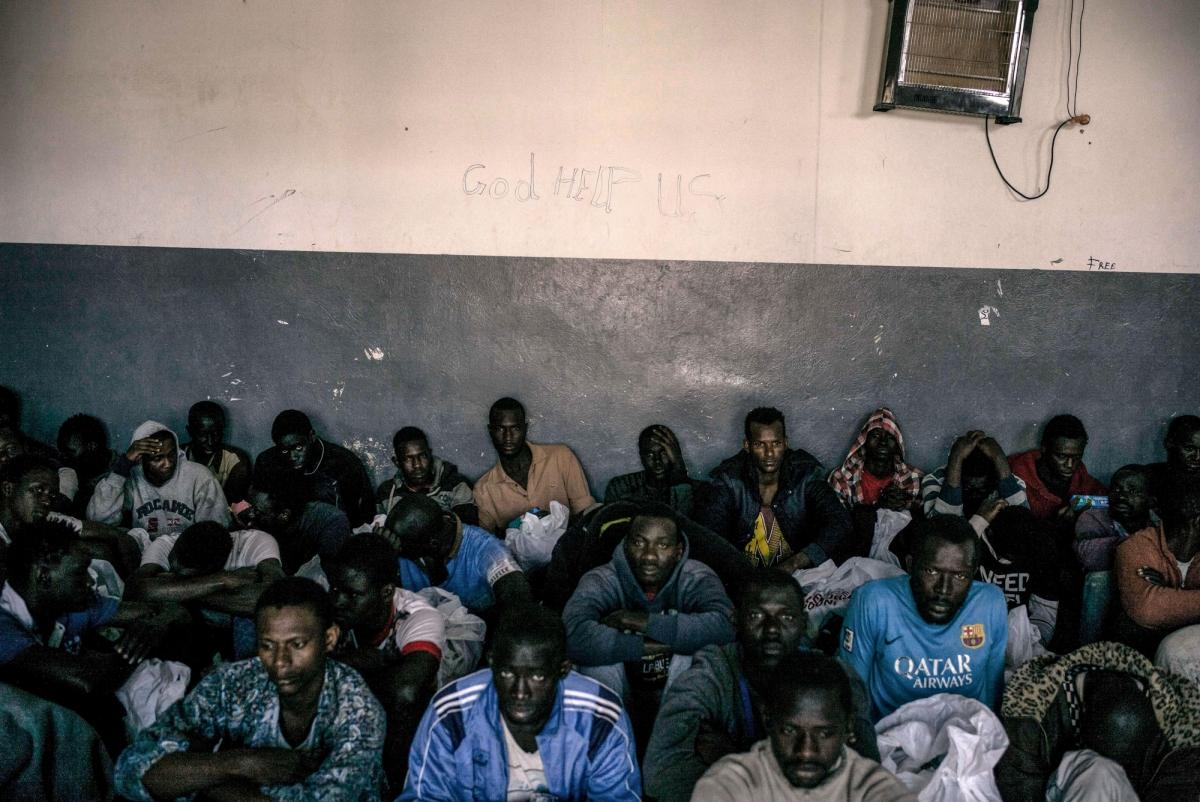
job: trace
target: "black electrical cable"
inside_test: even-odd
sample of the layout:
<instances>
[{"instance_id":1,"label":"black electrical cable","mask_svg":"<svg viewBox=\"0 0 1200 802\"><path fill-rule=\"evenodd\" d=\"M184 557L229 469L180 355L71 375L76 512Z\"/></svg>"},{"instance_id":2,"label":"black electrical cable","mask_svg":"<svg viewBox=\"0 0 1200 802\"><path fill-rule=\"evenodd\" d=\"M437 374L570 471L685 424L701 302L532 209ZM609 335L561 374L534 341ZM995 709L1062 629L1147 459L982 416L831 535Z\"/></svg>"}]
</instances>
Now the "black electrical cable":
<instances>
[{"instance_id":1,"label":"black electrical cable","mask_svg":"<svg viewBox=\"0 0 1200 802\"><path fill-rule=\"evenodd\" d=\"M985 128L985 137L993 163L1001 179L1010 190L1025 200L1035 200L1045 195L1050 188L1054 159L1055 142L1059 133L1068 123L1072 122L1075 118L1070 118L1061 122L1057 127L1052 138L1050 153L1050 159L1045 188L1035 195L1030 196L1023 193L1010 183L1003 173L999 165L990 140L989 124L989 116L984 116Z\"/></svg>"},{"instance_id":2,"label":"black electrical cable","mask_svg":"<svg viewBox=\"0 0 1200 802\"><path fill-rule=\"evenodd\" d=\"M1086 11L1086 0L1081 0L1081 4L1078 27L1078 47L1076 53L1075 80L1073 98L1073 102L1074 108L1069 116L1074 117L1078 116L1077 106L1079 86L1080 67L1083 47L1083 22Z\"/></svg>"},{"instance_id":3,"label":"black electrical cable","mask_svg":"<svg viewBox=\"0 0 1200 802\"><path fill-rule=\"evenodd\" d=\"M1077 29L1075 23L1075 0L1071 0L1069 18L1068 41L1068 67L1065 84L1067 117L1078 117L1077 103L1081 60L1083 45L1083 21L1086 10L1086 0L1081 0ZM1074 83L1072 92L1072 68L1074 72ZM1075 47L1076 34L1078 38L1078 48Z\"/></svg>"}]
</instances>

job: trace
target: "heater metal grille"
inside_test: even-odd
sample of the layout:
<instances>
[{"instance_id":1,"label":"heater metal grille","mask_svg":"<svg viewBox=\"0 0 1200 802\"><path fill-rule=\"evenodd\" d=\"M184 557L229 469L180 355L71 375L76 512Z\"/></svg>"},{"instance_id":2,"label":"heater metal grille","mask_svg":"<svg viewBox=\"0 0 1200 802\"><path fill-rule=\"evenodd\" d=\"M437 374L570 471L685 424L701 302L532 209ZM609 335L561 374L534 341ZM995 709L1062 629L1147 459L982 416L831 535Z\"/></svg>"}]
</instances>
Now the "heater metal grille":
<instances>
[{"instance_id":1,"label":"heater metal grille","mask_svg":"<svg viewBox=\"0 0 1200 802\"><path fill-rule=\"evenodd\" d=\"M905 107L957 113L995 116L999 122L1018 122L1024 74L1037 0L891 0L888 38L877 110Z\"/></svg>"},{"instance_id":2,"label":"heater metal grille","mask_svg":"<svg viewBox=\"0 0 1200 802\"><path fill-rule=\"evenodd\" d=\"M1015 30L1019 11L1019 0L997 0L970 5L944 0L916 0L909 6L899 81L906 84L957 88L1006 94L1013 72Z\"/></svg>"}]
</instances>

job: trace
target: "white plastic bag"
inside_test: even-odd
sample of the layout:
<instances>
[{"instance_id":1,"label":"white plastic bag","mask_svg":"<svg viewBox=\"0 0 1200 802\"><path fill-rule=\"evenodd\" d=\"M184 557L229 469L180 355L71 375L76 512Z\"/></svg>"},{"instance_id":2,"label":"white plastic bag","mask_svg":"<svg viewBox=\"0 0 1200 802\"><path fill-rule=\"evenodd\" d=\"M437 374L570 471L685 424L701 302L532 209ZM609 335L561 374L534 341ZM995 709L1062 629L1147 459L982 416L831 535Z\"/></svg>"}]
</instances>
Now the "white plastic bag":
<instances>
[{"instance_id":1,"label":"white plastic bag","mask_svg":"<svg viewBox=\"0 0 1200 802\"><path fill-rule=\"evenodd\" d=\"M528 511L521 517L519 528L510 528L506 530L505 543L522 569L526 572L543 567L549 564L554 547L566 530L570 511L568 507L556 501L550 501L550 515L542 517Z\"/></svg>"},{"instance_id":2,"label":"white plastic bag","mask_svg":"<svg viewBox=\"0 0 1200 802\"><path fill-rule=\"evenodd\" d=\"M911 791L918 793L918 802L1002 802L992 771L1008 746L1008 738L998 717L980 701L954 694L938 694L904 705L877 723L876 730L881 765L895 775Z\"/></svg>"},{"instance_id":3,"label":"white plastic bag","mask_svg":"<svg viewBox=\"0 0 1200 802\"><path fill-rule=\"evenodd\" d=\"M1005 658L1005 677L1006 681L1016 669L1030 660L1051 653L1042 645L1039 630L1031 623L1026 605L1019 605L1008 612L1008 634Z\"/></svg>"},{"instance_id":4,"label":"white plastic bag","mask_svg":"<svg viewBox=\"0 0 1200 802\"><path fill-rule=\"evenodd\" d=\"M470 613L455 594L433 585L416 593L442 614L445 622L446 648L443 653L438 675L438 685L439 689L447 684L472 672L478 667L483 651L483 644L486 633L486 625L482 619Z\"/></svg>"},{"instance_id":5,"label":"white plastic bag","mask_svg":"<svg viewBox=\"0 0 1200 802\"><path fill-rule=\"evenodd\" d=\"M191 672L190 668L183 663L150 658L140 663L127 680L116 692L116 696L126 711L126 730L131 738L143 729L151 725L172 704L184 697Z\"/></svg>"},{"instance_id":6,"label":"white plastic bag","mask_svg":"<svg viewBox=\"0 0 1200 802\"><path fill-rule=\"evenodd\" d=\"M808 637L815 638L828 616L835 614L844 614L854 590L868 581L900 575L904 573L899 567L885 562L863 557L852 557L838 567L831 559L814 568L796 571L793 575L803 589L808 619Z\"/></svg>"},{"instance_id":7,"label":"white plastic bag","mask_svg":"<svg viewBox=\"0 0 1200 802\"><path fill-rule=\"evenodd\" d=\"M912 521L912 513L906 510L898 511L883 508L879 508L877 512L872 541L868 556L872 559L888 563L902 568L898 557L891 551L890 546L895 537Z\"/></svg>"}]
</instances>

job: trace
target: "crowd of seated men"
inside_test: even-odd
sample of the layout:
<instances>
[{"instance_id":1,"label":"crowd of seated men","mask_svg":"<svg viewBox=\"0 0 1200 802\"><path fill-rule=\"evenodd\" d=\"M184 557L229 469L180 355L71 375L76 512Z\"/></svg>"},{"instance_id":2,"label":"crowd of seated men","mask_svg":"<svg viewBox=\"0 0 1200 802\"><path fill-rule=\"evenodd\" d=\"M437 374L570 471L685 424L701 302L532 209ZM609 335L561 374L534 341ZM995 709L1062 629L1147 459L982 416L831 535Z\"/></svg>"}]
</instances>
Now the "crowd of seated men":
<instances>
[{"instance_id":1,"label":"crowd of seated men","mask_svg":"<svg viewBox=\"0 0 1200 802\"><path fill-rule=\"evenodd\" d=\"M991 776L1004 800L1200 800L1200 567L1200 417L1180 415L1168 427L1163 462L1121 466L1106 488L1083 464L1089 435L1078 418L1060 414L1043 424L1038 448L1011 455L984 430L954 436L944 464L926 472L911 463L898 420L886 407L869 413L840 464L831 469L790 441L783 413L764 406L746 414L741 448L701 478L690 474L679 439L666 425L648 426L637 438L642 470L614 477L597 503L578 457L566 445L531 443L525 408L512 397L494 402L487 423L497 463L475 482L434 452L429 434L406 424L393 436L395 474L377 487L354 451L321 436L301 410L279 412L270 431L273 445L255 458L227 442L225 410L208 400L187 410L186 441L166 424L148 419L114 450L102 419L82 413L64 421L53 448L22 432L19 396L0 387L0 723L9 737L0 757L0 799L568 800L916 800L916 794L880 764L877 724L913 702L948 693L994 712L1010 741ZM854 558L886 565L889 576L861 584L815 636L809 625L806 576ZM128 708L130 678L159 660L188 668L185 694L138 725ZM557 502L570 516L547 564L527 571L508 532L531 510L545 516ZM1015 661L1008 640L1014 621L1024 621L1041 657Z\"/></svg>"}]
</instances>

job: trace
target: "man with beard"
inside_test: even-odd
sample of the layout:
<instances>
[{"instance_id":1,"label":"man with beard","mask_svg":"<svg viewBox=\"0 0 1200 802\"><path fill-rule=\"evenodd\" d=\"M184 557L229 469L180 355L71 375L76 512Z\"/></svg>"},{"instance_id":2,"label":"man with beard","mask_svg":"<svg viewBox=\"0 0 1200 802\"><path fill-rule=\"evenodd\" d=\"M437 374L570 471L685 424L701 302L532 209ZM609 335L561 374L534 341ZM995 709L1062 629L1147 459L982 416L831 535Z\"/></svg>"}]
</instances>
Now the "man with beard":
<instances>
[{"instance_id":1,"label":"man with beard","mask_svg":"<svg viewBox=\"0 0 1200 802\"><path fill-rule=\"evenodd\" d=\"M1007 611L1003 593L994 585L973 580L979 567L981 544L973 528L961 518L940 515L916 525L913 553L908 562L910 575L871 581L854 591L843 624L839 657L853 668L870 690L873 720L877 721L908 702L946 692L971 697L993 707L998 702L1007 640Z\"/></svg>"},{"instance_id":2,"label":"man with beard","mask_svg":"<svg viewBox=\"0 0 1200 802\"><path fill-rule=\"evenodd\" d=\"M846 748L851 733L852 709L851 690L845 674L837 669L835 662L822 654L790 655L781 661L773 674L767 699L766 722L767 738L756 743L747 753L726 756L713 765L697 784L693 799L717 802L787 802L809 800L828 802L915 802L916 798L897 778L874 761Z\"/></svg>"},{"instance_id":3,"label":"man with beard","mask_svg":"<svg viewBox=\"0 0 1200 802\"><path fill-rule=\"evenodd\" d=\"M756 408L745 416L743 450L716 467L696 499L692 519L719 534L744 551L755 567L778 566L789 572L818 565L828 559L841 562L853 552L851 517L825 478L821 462L801 449L790 449L783 414L775 408Z\"/></svg>"},{"instance_id":4,"label":"man with beard","mask_svg":"<svg viewBox=\"0 0 1200 802\"><path fill-rule=\"evenodd\" d=\"M688 544L670 508L660 505L646 505L630 524L627 535L609 563L586 573L564 609L563 618L568 634L568 655L584 672L621 694L632 710L638 744L645 745L664 690L670 679L685 669L691 655L703 647L733 641L732 606L716 574L700 562L688 559Z\"/></svg>"},{"instance_id":5,"label":"man with beard","mask_svg":"<svg viewBox=\"0 0 1200 802\"><path fill-rule=\"evenodd\" d=\"M806 622L803 591L792 577L776 568L754 573L745 583L736 608L737 641L731 644L707 646L696 652L691 666L666 690L643 762L647 795L663 802L690 799L697 780L710 766L725 755L748 751L766 735L766 701L772 693L772 674L787 657L801 651ZM829 665L850 677L854 695L854 711L849 742L858 754L878 760L874 728L868 715L869 703L861 681L847 665L831 661Z\"/></svg>"}]
</instances>

